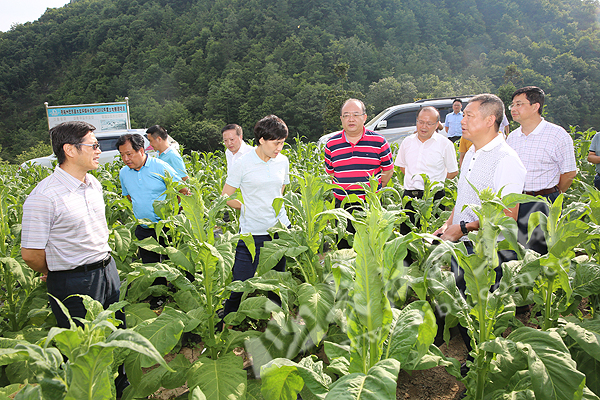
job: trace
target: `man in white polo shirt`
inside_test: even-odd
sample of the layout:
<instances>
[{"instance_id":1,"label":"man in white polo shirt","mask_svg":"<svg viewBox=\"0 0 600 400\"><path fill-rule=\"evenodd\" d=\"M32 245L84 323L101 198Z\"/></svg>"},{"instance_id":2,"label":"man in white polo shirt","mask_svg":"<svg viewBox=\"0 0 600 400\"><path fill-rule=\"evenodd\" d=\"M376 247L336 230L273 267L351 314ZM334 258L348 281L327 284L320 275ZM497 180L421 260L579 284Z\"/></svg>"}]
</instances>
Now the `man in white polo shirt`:
<instances>
[{"instance_id":1,"label":"man in white polo shirt","mask_svg":"<svg viewBox=\"0 0 600 400\"><path fill-rule=\"evenodd\" d=\"M21 247L22 258L33 270L47 275L47 291L62 302L72 317L85 318L86 310L80 297L68 297L75 294L87 295L100 302L105 309L111 304L119 300L120 282L115 262L110 255L111 249L108 244L109 233L105 217L105 207L101 185L98 180L86 172L98 169L101 150L93 132L95 127L83 121L72 121L60 124L50 130L52 145L59 164L51 175L40 182L27 198L23 206ZM54 299L50 298L51 307L60 328L70 328L69 321ZM121 396L123 389L129 384L121 366L116 382L117 397ZM125 328L125 315L119 310L115 316L122 321L121 327ZM74 319L75 324L82 325L79 321Z\"/></svg>"},{"instance_id":2,"label":"man in white polo shirt","mask_svg":"<svg viewBox=\"0 0 600 400\"><path fill-rule=\"evenodd\" d=\"M401 143L395 163L404 174L404 196L420 199L424 196L424 182L421 174L425 174L431 182L442 182L446 179L451 179L458 175L458 166L454 146L451 141L436 131L439 120L439 113L436 108L428 106L419 110L416 121L417 129L416 133L405 138ZM445 193L443 189L434 194L434 201L443 198ZM409 213L409 217L412 223L420 226L420 221L415 221L414 213ZM404 223L401 228L401 233L406 234L411 230ZM410 200L406 205L406 209L415 210Z\"/></svg>"},{"instance_id":3,"label":"man in white polo shirt","mask_svg":"<svg viewBox=\"0 0 600 400\"><path fill-rule=\"evenodd\" d=\"M515 151L507 145L502 135L498 134L504 106L501 99L491 94L482 94L472 98L464 111L464 116L461 123L464 137L474 143L465 155L457 187L457 201L450 217L434 234L444 240L463 241L468 252L473 254L473 245L468 239L467 232L479 229L479 220L470 205L480 205L481 201L475 190L480 191L489 187L495 194L501 190L502 196L512 193L522 193L526 170ZM465 297L466 284L463 270L453 257L450 267L455 276L456 285L463 297ZM501 263L517 258L513 250L500 250L498 253L499 265L495 268L496 278L493 288L497 287L502 275ZM466 328L459 326L459 330L468 351L471 351L470 341ZM504 210L506 214L516 220L519 204L513 208ZM468 355L467 360L472 361L472 357ZM460 372L466 371L462 366Z\"/></svg>"},{"instance_id":4,"label":"man in white polo shirt","mask_svg":"<svg viewBox=\"0 0 600 400\"><path fill-rule=\"evenodd\" d=\"M556 199L561 192L566 192L570 186L577 172L573 142L572 137L561 127L546 121L541 117L545 98L543 90L534 86L528 86L517 90L513 94L510 109L514 121L522 124L506 138L508 145L516 151L527 170L524 193L534 196L542 196L552 202ZM529 216L536 211L541 211L548 216L549 209L545 203L535 202L520 204L518 223L519 231L519 242L527 248L532 249L541 254L547 254L547 248L545 238L541 230L538 226L532 233L531 239L527 241Z\"/></svg>"}]
</instances>

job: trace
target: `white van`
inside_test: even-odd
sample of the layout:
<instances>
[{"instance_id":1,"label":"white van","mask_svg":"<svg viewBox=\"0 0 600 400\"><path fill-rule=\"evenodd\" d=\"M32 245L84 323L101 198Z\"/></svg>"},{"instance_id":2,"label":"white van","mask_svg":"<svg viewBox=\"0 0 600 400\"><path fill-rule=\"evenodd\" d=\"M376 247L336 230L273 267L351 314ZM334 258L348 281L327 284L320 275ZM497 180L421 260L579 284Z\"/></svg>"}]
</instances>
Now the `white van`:
<instances>
[{"instance_id":1,"label":"white van","mask_svg":"<svg viewBox=\"0 0 600 400\"><path fill-rule=\"evenodd\" d=\"M101 153L99 157L99 163L103 164L114 161L116 157L120 156L119 152L115 145L119 137L127 133L136 134L140 134L144 139L144 145L146 153L153 156L157 156L156 152L149 143L146 137L146 129L131 129L127 130L121 130L98 132L94 134L100 145ZM52 169L53 162L57 160L57 156L53 154L48 156L28 160L20 166L24 167L28 164L33 164L45 166ZM169 141L174 145L176 150L179 151L179 144L169 136Z\"/></svg>"}]
</instances>

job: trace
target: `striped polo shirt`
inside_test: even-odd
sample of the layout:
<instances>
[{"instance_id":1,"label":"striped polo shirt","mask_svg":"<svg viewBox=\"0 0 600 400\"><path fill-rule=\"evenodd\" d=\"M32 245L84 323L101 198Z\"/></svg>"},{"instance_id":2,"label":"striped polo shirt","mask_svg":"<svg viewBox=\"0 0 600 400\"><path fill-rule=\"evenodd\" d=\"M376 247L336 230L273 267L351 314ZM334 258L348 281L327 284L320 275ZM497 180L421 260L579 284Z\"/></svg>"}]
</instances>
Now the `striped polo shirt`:
<instances>
[{"instance_id":1,"label":"striped polo shirt","mask_svg":"<svg viewBox=\"0 0 600 400\"><path fill-rule=\"evenodd\" d=\"M333 182L339 185L339 188L334 188L335 199L342 200L349 194L356 194L359 198L364 199L365 195L360 183L369 183L369 176L375 176L381 187L381 172L393 169L393 161L389 144L384 137L374 132L365 129L359 141L354 144L348 141L344 131L331 137L325 147L325 168L327 173L333 176Z\"/></svg>"}]
</instances>

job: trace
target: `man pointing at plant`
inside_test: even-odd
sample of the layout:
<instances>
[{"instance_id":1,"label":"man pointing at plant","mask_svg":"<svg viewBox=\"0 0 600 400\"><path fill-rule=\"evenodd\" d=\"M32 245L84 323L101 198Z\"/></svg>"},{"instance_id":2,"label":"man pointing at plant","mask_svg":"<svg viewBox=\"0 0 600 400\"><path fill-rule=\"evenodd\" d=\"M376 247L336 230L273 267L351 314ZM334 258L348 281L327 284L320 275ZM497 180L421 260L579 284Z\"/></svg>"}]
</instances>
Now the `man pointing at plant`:
<instances>
[{"instance_id":1,"label":"man pointing at plant","mask_svg":"<svg viewBox=\"0 0 600 400\"><path fill-rule=\"evenodd\" d=\"M105 309L111 304L118 301L120 293L120 282L115 262L110 255L111 249L108 244L109 233L105 217L105 207L101 184L87 171L98 169L101 150L93 132L95 127L83 121L73 121L60 124L50 130L52 145L59 164L51 175L40 182L26 200L23 206L21 247L22 258L33 270L47 275L47 292L62 302L72 317L85 318L86 310L80 297L71 295L87 295L101 303ZM50 305L60 328L70 328L69 320L54 299L50 297ZM118 398L128 383L121 366L116 383ZM121 327L125 328L125 317L122 311L118 311L115 316L122 321Z\"/></svg>"}]
</instances>

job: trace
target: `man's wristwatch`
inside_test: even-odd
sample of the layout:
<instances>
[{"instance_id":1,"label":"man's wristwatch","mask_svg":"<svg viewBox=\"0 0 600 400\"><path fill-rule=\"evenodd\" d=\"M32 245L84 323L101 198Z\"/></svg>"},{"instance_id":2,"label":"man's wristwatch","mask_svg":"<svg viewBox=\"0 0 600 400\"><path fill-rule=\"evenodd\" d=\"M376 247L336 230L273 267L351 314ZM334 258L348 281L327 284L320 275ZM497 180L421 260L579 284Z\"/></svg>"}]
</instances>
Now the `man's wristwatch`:
<instances>
[{"instance_id":1,"label":"man's wristwatch","mask_svg":"<svg viewBox=\"0 0 600 400\"><path fill-rule=\"evenodd\" d=\"M460 225L461 231L463 234L463 235L467 235L469 231L468 230L466 226L466 222L464 221L460 221Z\"/></svg>"}]
</instances>

